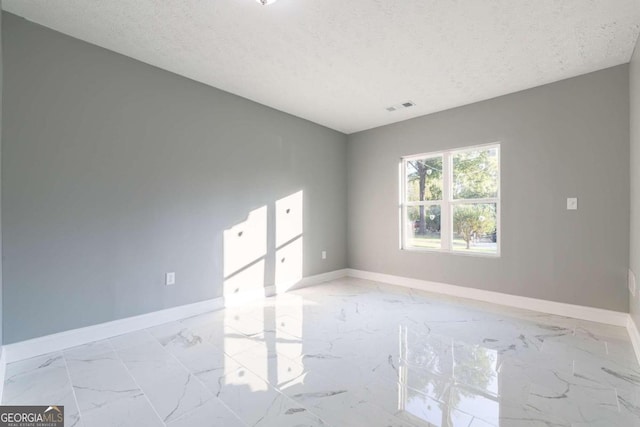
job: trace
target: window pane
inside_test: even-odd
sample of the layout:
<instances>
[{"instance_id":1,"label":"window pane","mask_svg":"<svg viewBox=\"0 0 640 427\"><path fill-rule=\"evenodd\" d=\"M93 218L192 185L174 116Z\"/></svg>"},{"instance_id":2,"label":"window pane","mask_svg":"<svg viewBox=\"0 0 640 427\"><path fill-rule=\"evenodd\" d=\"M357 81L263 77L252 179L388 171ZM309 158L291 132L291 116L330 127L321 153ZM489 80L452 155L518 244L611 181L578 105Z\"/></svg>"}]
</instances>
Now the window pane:
<instances>
[{"instance_id":1,"label":"window pane","mask_svg":"<svg viewBox=\"0 0 640 427\"><path fill-rule=\"evenodd\" d=\"M442 171L443 159L441 155L437 157L411 160L406 160L406 201L425 201L442 200L443 178Z\"/></svg>"},{"instance_id":2,"label":"window pane","mask_svg":"<svg viewBox=\"0 0 640 427\"><path fill-rule=\"evenodd\" d=\"M407 207L406 213L407 217L405 221L407 241L406 242L406 247L429 249L441 249L441 232L440 228L441 222L441 210L439 205L428 205L426 206L413 206Z\"/></svg>"},{"instance_id":3,"label":"window pane","mask_svg":"<svg viewBox=\"0 0 640 427\"><path fill-rule=\"evenodd\" d=\"M497 221L496 210L497 206L494 202L493 204L462 204L453 206L453 244L452 248L454 251L474 253L497 253Z\"/></svg>"},{"instance_id":4,"label":"window pane","mask_svg":"<svg viewBox=\"0 0 640 427\"><path fill-rule=\"evenodd\" d=\"M472 150L454 153L453 158L453 183L452 187L454 199L494 198L498 196L498 149L494 146L493 148Z\"/></svg>"}]
</instances>

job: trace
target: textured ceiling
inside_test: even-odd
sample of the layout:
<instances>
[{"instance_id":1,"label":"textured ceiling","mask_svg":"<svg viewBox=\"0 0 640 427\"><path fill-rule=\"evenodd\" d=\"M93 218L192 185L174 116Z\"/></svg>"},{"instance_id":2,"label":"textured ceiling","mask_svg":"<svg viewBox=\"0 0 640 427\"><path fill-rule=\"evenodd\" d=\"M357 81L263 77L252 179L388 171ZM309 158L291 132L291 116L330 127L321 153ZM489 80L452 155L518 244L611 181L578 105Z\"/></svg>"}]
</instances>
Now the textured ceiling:
<instances>
[{"instance_id":1,"label":"textured ceiling","mask_svg":"<svg viewBox=\"0 0 640 427\"><path fill-rule=\"evenodd\" d=\"M346 133L350 133L458 106L628 62L640 28L640 2L636 0L283 0L265 8L252 0L3 0L4 9L42 25L159 67ZM416 102L416 107L393 112L386 111L386 107L408 101Z\"/></svg>"}]
</instances>

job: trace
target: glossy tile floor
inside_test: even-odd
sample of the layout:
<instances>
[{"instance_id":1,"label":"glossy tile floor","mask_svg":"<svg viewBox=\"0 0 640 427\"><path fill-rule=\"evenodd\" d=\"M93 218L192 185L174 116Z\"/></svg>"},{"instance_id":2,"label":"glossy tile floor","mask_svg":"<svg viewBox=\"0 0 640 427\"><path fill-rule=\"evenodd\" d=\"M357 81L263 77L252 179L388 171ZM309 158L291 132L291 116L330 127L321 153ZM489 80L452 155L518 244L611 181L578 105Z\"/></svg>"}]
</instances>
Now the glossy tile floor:
<instances>
[{"instance_id":1,"label":"glossy tile floor","mask_svg":"<svg viewBox=\"0 0 640 427\"><path fill-rule=\"evenodd\" d=\"M239 307L211 313L8 365L3 404L65 404L66 426L281 426L466 426L640 426L640 371L625 329L621 328L450 298L347 278Z\"/></svg>"}]
</instances>

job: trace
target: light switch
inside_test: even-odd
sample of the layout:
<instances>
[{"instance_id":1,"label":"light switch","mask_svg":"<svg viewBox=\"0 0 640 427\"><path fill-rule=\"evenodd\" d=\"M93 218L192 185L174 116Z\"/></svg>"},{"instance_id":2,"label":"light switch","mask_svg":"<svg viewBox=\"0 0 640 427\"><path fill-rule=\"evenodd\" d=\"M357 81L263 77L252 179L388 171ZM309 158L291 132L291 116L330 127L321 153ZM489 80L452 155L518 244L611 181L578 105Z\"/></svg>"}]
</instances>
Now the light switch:
<instances>
[{"instance_id":1,"label":"light switch","mask_svg":"<svg viewBox=\"0 0 640 427\"><path fill-rule=\"evenodd\" d=\"M578 210L578 199L576 198L567 198L567 210Z\"/></svg>"}]
</instances>

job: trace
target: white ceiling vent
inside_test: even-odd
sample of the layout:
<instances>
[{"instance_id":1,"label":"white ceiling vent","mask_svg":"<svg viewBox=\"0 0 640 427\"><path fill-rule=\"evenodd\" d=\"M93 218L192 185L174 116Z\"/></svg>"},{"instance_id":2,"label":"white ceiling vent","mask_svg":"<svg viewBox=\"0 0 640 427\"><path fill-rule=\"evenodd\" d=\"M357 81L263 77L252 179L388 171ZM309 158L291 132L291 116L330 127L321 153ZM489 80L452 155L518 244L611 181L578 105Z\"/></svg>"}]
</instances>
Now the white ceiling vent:
<instances>
[{"instance_id":1,"label":"white ceiling vent","mask_svg":"<svg viewBox=\"0 0 640 427\"><path fill-rule=\"evenodd\" d=\"M386 108L387 111L392 112L408 108L413 107L417 104L411 101L407 101L400 104L394 105Z\"/></svg>"}]
</instances>

